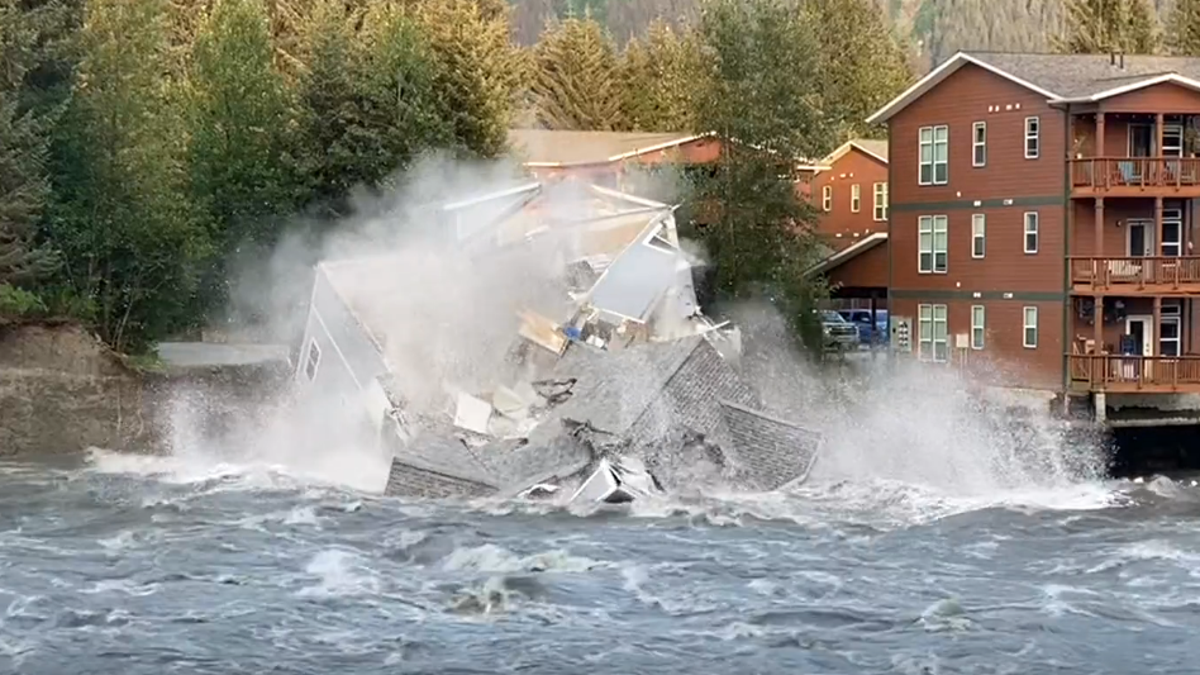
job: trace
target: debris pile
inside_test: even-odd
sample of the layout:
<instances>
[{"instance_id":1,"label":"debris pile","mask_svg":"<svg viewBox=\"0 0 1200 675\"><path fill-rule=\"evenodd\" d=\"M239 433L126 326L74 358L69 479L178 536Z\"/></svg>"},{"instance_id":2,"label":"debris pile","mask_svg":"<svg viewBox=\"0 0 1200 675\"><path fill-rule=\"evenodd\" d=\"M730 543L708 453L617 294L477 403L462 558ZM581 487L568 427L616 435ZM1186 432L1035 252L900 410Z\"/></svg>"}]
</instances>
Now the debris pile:
<instances>
[{"instance_id":1,"label":"debris pile","mask_svg":"<svg viewBox=\"0 0 1200 675\"><path fill-rule=\"evenodd\" d=\"M441 390L418 401L413 388L431 379L413 374L414 359L411 350L393 356L378 317L401 314L394 306L369 308L379 290L339 281L348 277L375 279L387 265L346 275L356 261L320 265L297 381L314 389L355 385L368 410L367 421L392 458L387 494L433 498L497 496L534 498L558 495L570 486L572 501L626 502L662 491L693 490L716 484L765 492L804 481L816 458L821 439L816 433L764 413L762 400L735 368L741 340L736 328L711 323L698 309L692 277L693 259L679 247L672 207L591 186L600 203L587 218L530 217L530 201L514 203L499 222L480 225L478 199L454 207L473 216L465 229L461 212L448 220L458 224L458 247L484 250L490 258L557 233L554 252L569 251L561 267L565 300L546 313L524 305L516 310L504 367L488 373L487 384L454 385L441 371ZM340 355L321 366L323 351ZM509 190L502 195L507 201L526 193ZM532 201L541 187L525 196Z\"/></svg>"}]
</instances>

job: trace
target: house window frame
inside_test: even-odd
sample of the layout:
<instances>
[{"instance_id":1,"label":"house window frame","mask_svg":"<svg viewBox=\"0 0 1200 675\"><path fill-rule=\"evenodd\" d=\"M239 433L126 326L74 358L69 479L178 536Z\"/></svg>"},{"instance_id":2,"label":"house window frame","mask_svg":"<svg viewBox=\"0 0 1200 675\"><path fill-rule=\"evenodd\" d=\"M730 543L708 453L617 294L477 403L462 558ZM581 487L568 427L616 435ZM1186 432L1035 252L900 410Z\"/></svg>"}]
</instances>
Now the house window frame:
<instances>
[{"instance_id":1,"label":"house window frame","mask_svg":"<svg viewBox=\"0 0 1200 675\"><path fill-rule=\"evenodd\" d=\"M1161 305L1160 325L1158 329L1158 356L1168 358L1177 358L1182 355L1183 342L1182 337L1182 306L1179 300L1166 301ZM1164 338L1162 327L1168 325L1175 325L1175 336L1171 338ZM1166 354L1163 345L1168 342L1174 344L1174 354Z\"/></svg>"},{"instance_id":2,"label":"house window frame","mask_svg":"<svg viewBox=\"0 0 1200 675\"><path fill-rule=\"evenodd\" d=\"M850 209L851 213L859 213L861 210L861 185L857 183L851 185Z\"/></svg>"},{"instance_id":3,"label":"house window frame","mask_svg":"<svg viewBox=\"0 0 1200 675\"><path fill-rule=\"evenodd\" d=\"M873 220L876 222L886 222L888 217L888 182L876 182L873 186Z\"/></svg>"},{"instance_id":4,"label":"house window frame","mask_svg":"<svg viewBox=\"0 0 1200 675\"><path fill-rule=\"evenodd\" d=\"M972 166L976 168L986 167L987 163L987 125L986 121L975 121L972 126Z\"/></svg>"},{"instance_id":5,"label":"house window frame","mask_svg":"<svg viewBox=\"0 0 1200 675\"><path fill-rule=\"evenodd\" d=\"M970 347L974 350L983 350L985 346L986 334L986 307L983 305L971 305L971 324Z\"/></svg>"},{"instance_id":6,"label":"house window frame","mask_svg":"<svg viewBox=\"0 0 1200 675\"><path fill-rule=\"evenodd\" d=\"M305 364L303 372L306 378L309 382L313 382L318 374L322 356L322 352L315 338L310 338L305 358Z\"/></svg>"},{"instance_id":7,"label":"house window frame","mask_svg":"<svg viewBox=\"0 0 1200 675\"><path fill-rule=\"evenodd\" d=\"M926 362L939 363L945 363L949 360L948 337L948 309L946 304L930 304L920 303L918 307L917 317L918 321L918 360ZM938 328L939 324L942 330L939 337Z\"/></svg>"},{"instance_id":8,"label":"house window frame","mask_svg":"<svg viewBox=\"0 0 1200 675\"><path fill-rule=\"evenodd\" d=\"M1039 330L1038 325L1039 312L1037 306L1024 306L1022 309L1023 327L1022 344L1025 349L1036 349L1038 345Z\"/></svg>"},{"instance_id":9,"label":"house window frame","mask_svg":"<svg viewBox=\"0 0 1200 675\"><path fill-rule=\"evenodd\" d=\"M822 210L827 213L832 211L833 203L833 189L832 185L824 185L822 188Z\"/></svg>"},{"instance_id":10,"label":"house window frame","mask_svg":"<svg viewBox=\"0 0 1200 675\"><path fill-rule=\"evenodd\" d=\"M948 215L923 215L918 217L918 274L948 274ZM921 239L928 234L928 247ZM928 268L923 264L928 255ZM939 233L941 237L941 246L939 247ZM939 269L939 255L942 264Z\"/></svg>"},{"instance_id":11,"label":"house window frame","mask_svg":"<svg viewBox=\"0 0 1200 675\"><path fill-rule=\"evenodd\" d=\"M972 214L972 234L971 255L972 259L984 259L986 256L986 214L980 213Z\"/></svg>"},{"instance_id":12,"label":"house window frame","mask_svg":"<svg viewBox=\"0 0 1200 675\"><path fill-rule=\"evenodd\" d=\"M1024 159L1038 159L1040 156L1040 116L1027 116L1024 121Z\"/></svg>"},{"instance_id":13,"label":"house window frame","mask_svg":"<svg viewBox=\"0 0 1200 675\"><path fill-rule=\"evenodd\" d=\"M949 132L948 124L920 127L918 131L918 186L935 186L948 184ZM939 146L943 148L943 159L938 160L938 150ZM928 160L924 159L925 148L929 149ZM939 180L938 167L942 167L942 174ZM928 178L924 174L924 170L928 166Z\"/></svg>"},{"instance_id":14,"label":"house window frame","mask_svg":"<svg viewBox=\"0 0 1200 675\"><path fill-rule=\"evenodd\" d=\"M1038 211L1028 211L1023 213L1023 250L1026 255L1034 255L1038 253L1040 242L1040 216ZM1030 246L1031 240L1032 236L1032 247Z\"/></svg>"}]
</instances>

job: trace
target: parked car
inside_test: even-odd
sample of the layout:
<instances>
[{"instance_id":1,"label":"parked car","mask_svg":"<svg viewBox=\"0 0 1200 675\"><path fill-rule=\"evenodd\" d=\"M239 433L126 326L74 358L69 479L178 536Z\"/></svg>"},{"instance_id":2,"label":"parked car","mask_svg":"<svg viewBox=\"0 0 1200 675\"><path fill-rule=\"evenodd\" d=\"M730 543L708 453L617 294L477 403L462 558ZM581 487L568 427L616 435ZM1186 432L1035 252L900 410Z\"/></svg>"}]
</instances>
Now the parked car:
<instances>
[{"instance_id":1,"label":"parked car","mask_svg":"<svg viewBox=\"0 0 1200 675\"><path fill-rule=\"evenodd\" d=\"M886 344L888 336L888 311L883 309L876 310L876 321L872 323L871 309L844 309L837 311L842 317L857 327L860 343L874 345Z\"/></svg>"},{"instance_id":2,"label":"parked car","mask_svg":"<svg viewBox=\"0 0 1200 675\"><path fill-rule=\"evenodd\" d=\"M830 310L821 311L822 319L822 325L825 338L825 345L827 349L855 349L859 344L859 332L856 326L848 321L838 312Z\"/></svg>"}]
</instances>

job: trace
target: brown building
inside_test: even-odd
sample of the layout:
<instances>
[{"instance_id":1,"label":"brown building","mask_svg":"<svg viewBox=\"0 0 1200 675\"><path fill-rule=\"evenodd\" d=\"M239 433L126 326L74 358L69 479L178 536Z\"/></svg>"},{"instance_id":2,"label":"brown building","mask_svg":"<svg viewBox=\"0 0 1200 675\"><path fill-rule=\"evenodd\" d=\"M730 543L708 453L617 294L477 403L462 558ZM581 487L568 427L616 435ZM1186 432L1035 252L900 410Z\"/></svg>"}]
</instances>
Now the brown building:
<instances>
[{"instance_id":1,"label":"brown building","mask_svg":"<svg viewBox=\"0 0 1200 675\"><path fill-rule=\"evenodd\" d=\"M840 306L885 308L888 264L887 243L888 208L888 142L883 140L850 140L813 166L807 197L820 213L817 232L831 254L810 272L825 275L836 303Z\"/></svg>"},{"instance_id":2,"label":"brown building","mask_svg":"<svg viewBox=\"0 0 1200 675\"><path fill-rule=\"evenodd\" d=\"M1200 257L1194 257L1196 199L1200 198L1200 159L1196 158L1200 111L1200 59L1139 56L957 53L871 117L871 122L887 122L890 138L889 296L894 347L926 361L953 363L979 372L998 384L1085 393L1132 394L1200 392L1200 321L1193 298L1200 296Z\"/></svg>"}]
</instances>

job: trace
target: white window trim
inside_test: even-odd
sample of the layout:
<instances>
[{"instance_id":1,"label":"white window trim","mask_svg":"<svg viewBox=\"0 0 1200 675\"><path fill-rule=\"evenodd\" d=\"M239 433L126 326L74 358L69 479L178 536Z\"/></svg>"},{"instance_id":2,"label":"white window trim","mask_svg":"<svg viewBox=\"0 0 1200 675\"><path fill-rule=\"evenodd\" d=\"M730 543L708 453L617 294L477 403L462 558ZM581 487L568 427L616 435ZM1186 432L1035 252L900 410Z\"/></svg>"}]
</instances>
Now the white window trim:
<instances>
[{"instance_id":1,"label":"white window trim","mask_svg":"<svg viewBox=\"0 0 1200 675\"><path fill-rule=\"evenodd\" d=\"M1037 116L1030 116L1025 118L1024 125L1024 155L1025 159L1038 159L1040 155L1040 118ZM1030 141L1034 141L1031 154ZM1034 127L1031 133L1030 129L1032 121Z\"/></svg>"},{"instance_id":2,"label":"white window trim","mask_svg":"<svg viewBox=\"0 0 1200 675\"><path fill-rule=\"evenodd\" d=\"M948 184L948 178L949 136L948 125L936 125L932 126L922 127L918 130L918 186L944 185ZM946 146L946 159L939 163L936 158L936 149L939 144L937 140L938 130L945 130L945 140L941 142ZM930 162L926 163L921 160L921 149L927 145L930 147ZM930 167L929 181L922 181L921 170L927 163ZM944 180L938 181L936 168L940 164L946 167ZM929 142L922 140L921 136L925 131L929 131Z\"/></svg>"},{"instance_id":3,"label":"white window trim","mask_svg":"<svg viewBox=\"0 0 1200 675\"><path fill-rule=\"evenodd\" d=\"M1035 306L1024 306L1022 312L1023 319L1022 342L1024 348L1035 349L1038 345L1038 308ZM1032 328L1033 334L1033 342L1029 341L1029 332ZM1031 311L1033 320L1032 325L1030 322L1030 315Z\"/></svg>"},{"instance_id":4,"label":"white window trim","mask_svg":"<svg viewBox=\"0 0 1200 675\"><path fill-rule=\"evenodd\" d=\"M885 222L888 217L888 182L879 182L874 184L873 189L873 219L877 222Z\"/></svg>"},{"instance_id":5,"label":"white window trim","mask_svg":"<svg viewBox=\"0 0 1200 675\"><path fill-rule=\"evenodd\" d=\"M1040 219L1039 212L1035 211L1031 211L1023 213L1023 250L1025 254L1037 254L1040 246ZM1031 250L1029 246L1029 235L1034 235L1034 246ZM1032 216L1032 221L1029 217Z\"/></svg>"},{"instance_id":6,"label":"white window trim","mask_svg":"<svg viewBox=\"0 0 1200 675\"><path fill-rule=\"evenodd\" d=\"M972 223L971 257L974 259L983 259L986 255L986 214L972 214ZM976 245L978 241L981 245L978 251Z\"/></svg>"},{"instance_id":7,"label":"white window trim","mask_svg":"<svg viewBox=\"0 0 1200 675\"><path fill-rule=\"evenodd\" d=\"M987 163L987 124L984 120L973 123L972 130L972 167L986 167ZM979 132L983 131L983 141L979 140ZM980 151L982 151L982 160L980 157Z\"/></svg>"},{"instance_id":8,"label":"white window trim","mask_svg":"<svg viewBox=\"0 0 1200 675\"><path fill-rule=\"evenodd\" d=\"M309 342L308 348L306 351L303 371L306 378L310 382L315 381L316 376L319 371L322 355L321 351L314 337ZM311 373L309 372L310 368L311 363Z\"/></svg>"},{"instance_id":9,"label":"white window trim","mask_svg":"<svg viewBox=\"0 0 1200 675\"><path fill-rule=\"evenodd\" d=\"M917 346L918 359L926 362L943 363L948 361L949 354L948 345L949 334L948 327L948 306L943 304L919 304L917 316L918 348ZM941 324L947 329L943 331L946 336L940 339L936 338L938 324ZM944 345L941 358L938 357L937 345ZM929 319L922 318L927 308ZM922 347L926 344L930 345L927 353ZM939 320L937 316L939 308L943 317ZM926 321L928 321L928 331L924 330Z\"/></svg>"},{"instance_id":10,"label":"white window trim","mask_svg":"<svg viewBox=\"0 0 1200 675\"><path fill-rule=\"evenodd\" d=\"M851 190L850 209L851 213L859 213L861 210L861 185L856 183L851 185Z\"/></svg>"},{"instance_id":11,"label":"white window trim","mask_svg":"<svg viewBox=\"0 0 1200 675\"><path fill-rule=\"evenodd\" d=\"M833 194L833 187L830 185L826 185L822 187L822 208L824 212L832 212Z\"/></svg>"},{"instance_id":12,"label":"white window trim","mask_svg":"<svg viewBox=\"0 0 1200 675\"><path fill-rule=\"evenodd\" d=\"M918 274L948 274L948 215L926 215L918 217ZM927 232L929 236L929 246L928 250L923 249L920 240L920 235ZM940 223L943 235L944 247L940 251L937 245L937 236ZM929 269L922 269L921 258L925 253L929 255L930 264ZM939 253L945 257L945 265L939 271L936 261Z\"/></svg>"},{"instance_id":13,"label":"white window trim","mask_svg":"<svg viewBox=\"0 0 1200 675\"><path fill-rule=\"evenodd\" d=\"M1159 342L1158 349L1159 356L1165 356L1162 346L1163 343L1170 342L1175 344L1175 355L1166 358L1175 358L1182 355L1182 323L1180 314L1170 314L1161 316L1161 325L1174 324L1176 327L1176 335L1172 338L1163 337L1163 332L1160 324L1158 335ZM1164 304L1163 309L1167 309Z\"/></svg>"},{"instance_id":14,"label":"white window trim","mask_svg":"<svg viewBox=\"0 0 1200 675\"><path fill-rule=\"evenodd\" d=\"M983 350L985 345L986 308L982 305L973 305L971 308L971 326L970 345L973 350ZM979 322L976 324L977 313L978 309L978 314ZM977 330L979 339L976 341L976 334Z\"/></svg>"}]
</instances>

